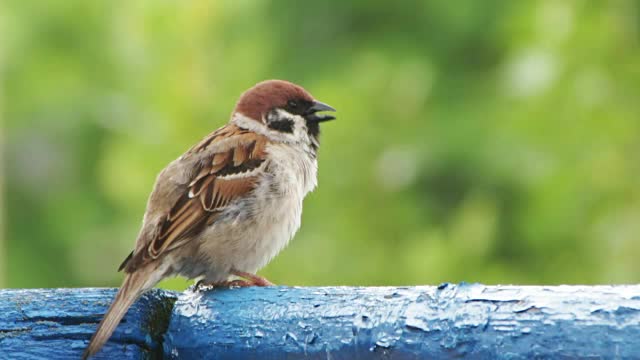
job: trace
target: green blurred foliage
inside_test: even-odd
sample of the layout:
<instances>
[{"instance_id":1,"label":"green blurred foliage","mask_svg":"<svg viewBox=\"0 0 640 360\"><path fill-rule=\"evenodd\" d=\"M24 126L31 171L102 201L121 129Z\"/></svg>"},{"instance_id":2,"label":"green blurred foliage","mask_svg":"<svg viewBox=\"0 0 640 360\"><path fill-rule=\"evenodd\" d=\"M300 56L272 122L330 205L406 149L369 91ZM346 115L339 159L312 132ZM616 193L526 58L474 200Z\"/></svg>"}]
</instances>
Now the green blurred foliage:
<instances>
[{"instance_id":1,"label":"green blurred foliage","mask_svg":"<svg viewBox=\"0 0 640 360\"><path fill-rule=\"evenodd\" d=\"M318 189L306 199L302 228L289 247L261 273L277 283L295 285L340 285L432 284L447 281L498 283L612 283L640 281L640 26L640 1L607 1L314 1L37 1L7 0L0 10L0 42L5 165L4 180L6 285L12 287L117 286L122 276L114 271L133 246L148 194L158 171L209 132L225 123L239 94L262 79L279 78L302 84L318 98L338 108L339 119L323 127ZM166 287L182 288L185 280L165 282Z\"/></svg>"}]
</instances>

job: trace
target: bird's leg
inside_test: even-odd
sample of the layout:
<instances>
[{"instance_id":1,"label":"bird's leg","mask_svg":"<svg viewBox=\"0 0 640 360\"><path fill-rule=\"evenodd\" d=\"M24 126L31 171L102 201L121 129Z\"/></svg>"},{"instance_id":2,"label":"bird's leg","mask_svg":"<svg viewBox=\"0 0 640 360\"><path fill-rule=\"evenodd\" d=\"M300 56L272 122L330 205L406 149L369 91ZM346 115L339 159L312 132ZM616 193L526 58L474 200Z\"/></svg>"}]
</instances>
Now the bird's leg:
<instances>
[{"instance_id":1,"label":"bird's leg","mask_svg":"<svg viewBox=\"0 0 640 360\"><path fill-rule=\"evenodd\" d=\"M230 287L229 288L248 287L254 286L255 285L251 282L245 280L241 280L237 279L239 280L234 280L226 281L226 286Z\"/></svg>"},{"instance_id":2,"label":"bird's leg","mask_svg":"<svg viewBox=\"0 0 640 360\"><path fill-rule=\"evenodd\" d=\"M265 278L257 275L233 269L229 272L233 275L243 278L243 279L232 280L228 280L213 282L207 282L203 279L199 280L194 286L195 291L196 290L204 288L235 288L240 287L263 286L273 286L274 284Z\"/></svg>"},{"instance_id":3,"label":"bird's leg","mask_svg":"<svg viewBox=\"0 0 640 360\"><path fill-rule=\"evenodd\" d=\"M232 268L231 273L232 274L237 276L248 280L248 282L255 286L272 286L276 284L274 284L265 278L257 275L246 272L240 271L233 269Z\"/></svg>"},{"instance_id":4,"label":"bird's leg","mask_svg":"<svg viewBox=\"0 0 640 360\"><path fill-rule=\"evenodd\" d=\"M228 280L208 283L203 280L199 280L194 286L195 291L196 290L204 288L228 288L249 287L256 285L252 282L244 280Z\"/></svg>"}]
</instances>

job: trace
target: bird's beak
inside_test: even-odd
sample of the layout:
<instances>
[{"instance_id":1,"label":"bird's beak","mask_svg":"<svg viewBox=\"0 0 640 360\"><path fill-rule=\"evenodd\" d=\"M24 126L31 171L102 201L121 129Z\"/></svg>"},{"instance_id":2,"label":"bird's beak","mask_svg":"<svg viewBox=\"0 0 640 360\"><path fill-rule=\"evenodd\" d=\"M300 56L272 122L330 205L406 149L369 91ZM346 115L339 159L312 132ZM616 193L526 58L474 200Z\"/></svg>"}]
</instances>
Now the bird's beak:
<instances>
[{"instance_id":1,"label":"bird's beak","mask_svg":"<svg viewBox=\"0 0 640 360\"><path fill-rule=\"evenodd\" d=\"M327 121L335 119L335 117L331 115L318 115L317 112L328 111L335 112L336 110L332 107L326 104L319 101L314 101L312 106L308 110L305 116L307 120L318 123Z\"/></svg>"}]
</instances>

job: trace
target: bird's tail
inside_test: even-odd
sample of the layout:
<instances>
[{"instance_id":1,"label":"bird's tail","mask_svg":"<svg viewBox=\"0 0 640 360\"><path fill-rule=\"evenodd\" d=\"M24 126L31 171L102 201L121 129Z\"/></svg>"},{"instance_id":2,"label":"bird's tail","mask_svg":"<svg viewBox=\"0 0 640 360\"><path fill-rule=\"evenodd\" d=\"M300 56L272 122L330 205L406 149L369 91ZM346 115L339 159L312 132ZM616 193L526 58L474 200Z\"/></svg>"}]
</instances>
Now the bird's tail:
<instances>
[{"instance_id":1,"label":"bird's tail","mask_svg":"<svg viewBox=\"0 0 640 360\"><path fill-rule=\"evenodd\" d=\"M156 280L149 268L142 268L133 273L127 274L123 283L116 295L111 305L99 325L97 330L92 337L88 346L81 359L85 360L93 355L105 344L112 334L131 305L147 290L151 288L157 283L159 279Z\"/></svg>"}]
</instances>

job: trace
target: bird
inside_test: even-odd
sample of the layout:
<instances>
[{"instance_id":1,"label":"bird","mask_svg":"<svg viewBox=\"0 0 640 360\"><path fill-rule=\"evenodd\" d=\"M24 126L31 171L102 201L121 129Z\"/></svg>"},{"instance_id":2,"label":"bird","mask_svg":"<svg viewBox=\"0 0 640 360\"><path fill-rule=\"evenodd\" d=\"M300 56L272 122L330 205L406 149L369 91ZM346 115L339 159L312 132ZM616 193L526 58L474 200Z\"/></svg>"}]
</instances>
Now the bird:
<instances>
[{"instance_id":1,"label":"bird","mask_svg":"<svg viewBox=\"0 0 640 360\"><path fill-rule=\"evenodd\" d=\"M122 263L117 271L124 271L124 280L109 308L99 324L81 358L86 359L97 353L110 337L130 306L144 293L164 278L178 276L199 280L195 287L204 285L213 287L236 286L268 286L274 284L255 273L274 258L289 242L301 225L303 198L317 186L318 156L320 124L336 118L324 112L335 112L334 108L317 100L303 87L284 80L267 80L258 83L243 93L238 100L227 124L211 133L163 169L157 177L148 201L134 249Z\"/></svg>"}]
</instances>

